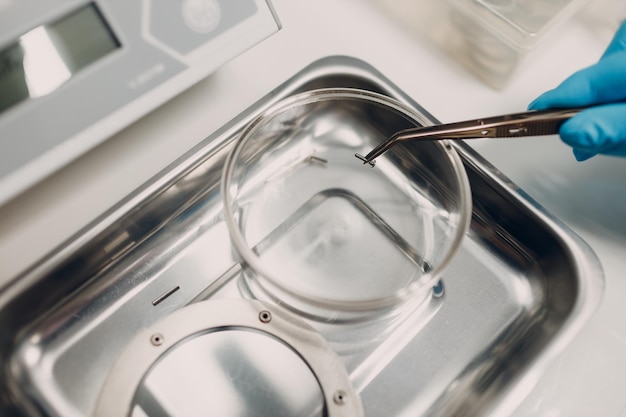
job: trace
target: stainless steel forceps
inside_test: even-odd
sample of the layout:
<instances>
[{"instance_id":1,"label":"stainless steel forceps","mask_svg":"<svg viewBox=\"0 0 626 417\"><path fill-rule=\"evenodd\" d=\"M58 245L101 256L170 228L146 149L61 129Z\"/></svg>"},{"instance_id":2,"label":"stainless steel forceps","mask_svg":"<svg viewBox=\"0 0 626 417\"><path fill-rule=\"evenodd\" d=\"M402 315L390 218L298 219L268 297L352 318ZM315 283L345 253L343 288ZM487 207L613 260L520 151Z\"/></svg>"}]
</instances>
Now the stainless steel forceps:
<instances>
[{"instance_id":1,"label":"stainless steel forceps","mask_svg":"<svg viewBox=\"0 0 626 417\"><path fill-rule=\"evenodd\" d=\"M523 112L460 122L413 128L399 131L378 145L364 157L356 155L359 159L371 164L373 160L397 144L403 142L419 140L465 139L482 138L506 138L536 136L557 134L562 123L582 110L578 108L571 109L556 109Z\"/></svg>"}]
</instances>

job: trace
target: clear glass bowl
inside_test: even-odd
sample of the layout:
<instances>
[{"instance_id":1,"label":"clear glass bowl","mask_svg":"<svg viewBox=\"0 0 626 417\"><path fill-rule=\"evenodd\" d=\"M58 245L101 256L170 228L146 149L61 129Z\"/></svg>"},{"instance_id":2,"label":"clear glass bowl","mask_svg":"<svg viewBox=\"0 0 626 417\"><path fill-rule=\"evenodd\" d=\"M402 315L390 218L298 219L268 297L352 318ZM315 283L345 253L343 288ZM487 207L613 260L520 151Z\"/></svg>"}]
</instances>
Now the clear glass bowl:
<instances>
[{"instance_id":1,"label":"clear glass bowl","mask_svg":"<svg viewBox=\"0 0 626 417\"><path fill-rule=\"evenodd\" d=\"M427 119L414 109L380 94L356 89L323 89L302 93L283 100L267 110L246 127L227 158L222 177L222 191L226 220L233 245L243 262L245 282L252 291L305 314L327 320L338 320L397 306L409 300L424 300L453 258L469 225L471 216L471 193L464 167L453 146L444 141L415 142L398 145L377 159L375 168L363 164L354 153L365 154L381 141L400 130L429 123Z\"/></svg>"}]
</instances>

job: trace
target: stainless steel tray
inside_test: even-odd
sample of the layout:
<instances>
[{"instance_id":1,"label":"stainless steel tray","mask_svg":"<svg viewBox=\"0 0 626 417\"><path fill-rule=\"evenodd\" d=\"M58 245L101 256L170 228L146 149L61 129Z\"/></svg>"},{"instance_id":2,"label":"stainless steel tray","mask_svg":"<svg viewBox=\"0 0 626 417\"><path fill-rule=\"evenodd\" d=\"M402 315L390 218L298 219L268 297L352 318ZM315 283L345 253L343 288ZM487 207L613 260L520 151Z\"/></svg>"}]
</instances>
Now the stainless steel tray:
<instances>
[{"instance_id":1,"label":"stainless steel tray","mask_svg":"<svg viewBox=\"0 0 626 417\"><path fill-rule=\"evenodd\" d=\"M210 298L249 297L231 248L221 210L219 182L223 160L239 130L264 109L281 98L309 89L328 87L355 87L387 94L421 111L426 120L436 120L367 63L348 57L328 57L310 65L203 142L162 173L0 291L0 324L3 330L0 347L3 376L0 388L0 415L90 416L106 377L116 358L137 332L189 304ZM600 301L603 283L599 260L584 242L527 197L523 192L464 143L454 145L463 159L471 184L474 209L471 227L460 252L434 293L401 320L382 320L375 323L321 323L311 319L311 324L326 338L342 360L356 389L360 392L366 416L417 415L436 416L510 414L529 391L545 369L588 320Z\"/></svg>"}]
</instances>

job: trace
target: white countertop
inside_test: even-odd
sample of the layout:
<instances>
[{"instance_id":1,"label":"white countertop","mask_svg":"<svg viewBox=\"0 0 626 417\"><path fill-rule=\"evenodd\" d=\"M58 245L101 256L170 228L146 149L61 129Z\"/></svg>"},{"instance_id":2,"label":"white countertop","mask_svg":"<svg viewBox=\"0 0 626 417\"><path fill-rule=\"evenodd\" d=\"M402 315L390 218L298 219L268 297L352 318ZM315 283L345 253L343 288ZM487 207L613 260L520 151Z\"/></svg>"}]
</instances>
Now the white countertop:
<instances>
[{"instance_id":1,"label":"white countertop","mask_svg":"<svg viewBox=\"0 0 626 417\"><path fill-rule=\"evenodd\" d=\"M0 286L5 284L240 112L311 62L323 56L342 54L354 56L370 63L437 118L444 122L524 110L534 97L557 84L573 71L594 62L604 49L607 39L594 33L578 21L569 22L532 62L528 62L503 91L496 91L482 83L435 47L419 38L408 28L400 25L373 0L272 0L283 26L282 30L226 65L208 78L25 193L0 208ZM626 209L626 159L599 157L577 164L568 148L553 137L540 139L472 142L475 148L540 204L580 235L598 255L605 272L606 288L601 306L589 324L553 365L514 416L626 416L626 397L622 392L626 384L626 303L620 302L626 291L626 222L621 220Z\"/></svg>"}]
</instances>

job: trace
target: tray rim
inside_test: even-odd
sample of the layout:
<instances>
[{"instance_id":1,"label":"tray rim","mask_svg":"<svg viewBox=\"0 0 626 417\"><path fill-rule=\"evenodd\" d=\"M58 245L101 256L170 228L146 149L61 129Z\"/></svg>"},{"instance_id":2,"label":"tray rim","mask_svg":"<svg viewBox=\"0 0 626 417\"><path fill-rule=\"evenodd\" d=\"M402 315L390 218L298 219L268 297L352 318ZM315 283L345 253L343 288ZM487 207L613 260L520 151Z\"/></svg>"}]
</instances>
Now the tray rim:
<instances>
[{"instance_id":1,"label":"tray rim","mask_svg":"<svg viewBox=\"0 0 626 417\"><path fill-rule=\"evenodd\" d=\"M309 81L325 75L337 73L344 74L350 68L350 74L370 79L388 90L388 94L423 113L434 124L438 120L404 93L382 74L363 60L347 56L329 56L315 61L298 72L291 78L242 112L228 123L213 133L114 206L95 219L31 266L28 270L16 276L0 289L0 314L17 299L21 297L86 245L95 240L119 221L160 196L206 160L224 152L231 143L230 138L257 115L282 98L292 94ZM570 251L570 255L577 274L576 281L580 289L570 314L559 329L543 348L541 354L533 358L514 384L509 384L487 415L510 414L533 388L547 368L584 327L599 305L604 286L604 279L600 261L590 246L566 225L546 210L471 147L461 142L452 144L463 161L473 167L501 190L505 191L524 209L536 217L558 237ZM130 248L121 248L113 259L123 255ZM10 391L15 394L15 387L9 382ZM61 302L57 300L52 305L57 305Z\"/></svg>"}]
</instances>

